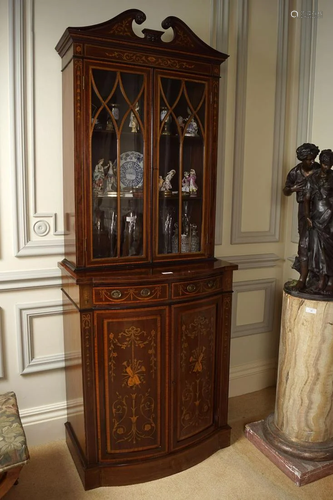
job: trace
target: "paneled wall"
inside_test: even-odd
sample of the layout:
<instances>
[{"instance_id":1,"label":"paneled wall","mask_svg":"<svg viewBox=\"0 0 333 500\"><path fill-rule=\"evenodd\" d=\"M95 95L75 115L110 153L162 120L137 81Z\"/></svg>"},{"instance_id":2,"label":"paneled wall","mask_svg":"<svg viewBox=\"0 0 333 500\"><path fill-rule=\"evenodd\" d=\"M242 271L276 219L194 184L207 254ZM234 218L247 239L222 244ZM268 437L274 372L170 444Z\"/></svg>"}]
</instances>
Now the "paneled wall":
<instances>
[{"instance_id":1,"label":"paneled wall","mask_svg":"<svg viewBox=\"0 0 333 500\"><path fill-rule=\"evenodd\" d=\"M0 56L2 71L0 82L1 111L0 116L1 213L0 232L0 391L14 390L18 398L22 419L31 445L64 437L63 425L66 414L62 328L63 309L61 304L60 279L57 263L62 257L65 228L62 221L61 64L54 47L67 26L87 25L104 21L129 8L139 8L147 14L147 20L143 27L160 29L161 20L172 14L185 21L202 40L231 55L221 71L219 176L217 186L216 256L239 263L239 271L235 272L230 392L232 396L257 390L275 383L276 374L282 283L291 276L290 260L296 248L293 201L282 199L281 188L285 175L295 163L295 151L297 144L311 138L312 115L316 131L325 130L321 115L329 122L322 94L328 91L321 79L315 80L315 71L326 72L322 57L316 57L316 42L323 49L330 35L316 30L316 22L303 23L290 17L292 8L320 9L315 1L255 0L145 0L114 2L107 0L10 0L0 2ZM325 0L325 10L331 8Z\"/></svg>"}]
</instances>

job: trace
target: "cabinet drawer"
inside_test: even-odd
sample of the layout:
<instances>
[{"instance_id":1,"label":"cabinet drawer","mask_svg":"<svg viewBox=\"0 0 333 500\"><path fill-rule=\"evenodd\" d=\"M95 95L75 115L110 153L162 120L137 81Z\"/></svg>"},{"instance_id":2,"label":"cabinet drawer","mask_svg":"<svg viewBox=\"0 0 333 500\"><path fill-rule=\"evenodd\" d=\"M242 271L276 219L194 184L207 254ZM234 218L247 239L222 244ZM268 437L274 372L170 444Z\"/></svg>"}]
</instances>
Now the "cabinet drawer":
<instances>
[{"instance_id":1,"label":"cabinet drawer","mask_svg":"<svg viewBox=\"0 0 333 500\"><path fill-rule=\"evenodd\" d=\"M194 280L181 282L172 284L172 298L185 298L191 296L205 295L214 292L222 290L222 281L221 277L214 277L202 280Z\"/></svg>"},{"instance_id":2,"label":"cabinet drawer","mask_svg":"<svg viewBox=\"0 0 333 500\"><path fill-rule=\"evenodd\" d=\"M122 287L96 287L93 291L93 300L95 305L100 305L108 303L125 303L152 302L162 300L168 298L168 286L166 285L150 285L144 286Z\"/></svg>"}]
</instances>

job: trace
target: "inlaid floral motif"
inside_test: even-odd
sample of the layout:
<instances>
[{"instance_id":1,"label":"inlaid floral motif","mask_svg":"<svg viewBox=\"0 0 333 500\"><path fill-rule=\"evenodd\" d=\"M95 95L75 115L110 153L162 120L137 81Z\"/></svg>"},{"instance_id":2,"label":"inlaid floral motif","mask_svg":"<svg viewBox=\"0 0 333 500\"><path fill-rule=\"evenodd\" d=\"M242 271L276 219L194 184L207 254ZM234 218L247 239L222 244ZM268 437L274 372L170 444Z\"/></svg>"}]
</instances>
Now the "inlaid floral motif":
<instances>
[{"instance_id":1,"label":"inlaid floral motif","mask_svg":"<svg viewBox=\"0 0 333 500\"><path fill-rule=\"evenodd\" d=\"M150 395L150 390L141 394L122 395L118 393L116 401L112 404L113 424L112 432L114 440L117 444L124 442L135 444L143 439L152 439L156 429L155 418L155 404L154 400Z\"/></svg>"},{"instance_id":2,"label":"inlaid floral motif","mask_svg":"<svg viewBox=\"0 0 333 500\"><path fill-rule=\"evenodd\" d=\"M149 335L138 327L132 326L117 335L112 332L109 335L109 361L111 380L113 381L116 375L116 369L117 347L123 350L127 349L131 349L131 359L123 363L124 369L123 375L131 381L131 386L140 385L140 383L143 379L143 374L146 370L141 360L137 360L134 355L135 348L139 348L142 349L148 345L149 345L150 363L151 370L150 375L154 378L156 370L156 333L153 329Z\"/></svg>"},{"instance_id":3,"label":"inlaid floral motif","mask_svg":"<svg viewBox=\"0 0 333 500\"><path fill-rule=\"evenodd\" d=\"M194 45L190 37L185 33L178 27L175 27L174 29L175 33L175 37L174 41L175 45L181 45L187 47L194 47Z\"/></svg>"},{"instance_id":4,"label":"inlaid floral motif","mask_svg":"<svg viewBox=\"0 0 333 500\"><path fill-rule=\"evenodd\" d=\"M213 416L212 396L213 392L214 370L215 315L215 306L203 310L193 314L186 314L182 316L182 326L180 360L180 366L182 374L181 381L181 389L179 402L180 418L180 437L184 438L196 431L197 432L211 424Z\"/></svg>"},{"instance_id":5,"label":"inlaid floral motif","mask_svg":"<svg viewBox=\"0 0 333 500\"><path fill-rule=\"evenodd\" d=\"M111 58L137 64L146 64L158 66L165 67L172 69L191 69L195 68L195 64L193 64L183 61L166 57L161 57L149 56L144 54L140 54L128 52L116 51L109 51L105 54Z\"/></svg>"},{"instance_id":6,"label":"inlaid floral motif","mask_svg":"<svg viewBox=\"0 0 333 500\"><path fill-rule=\"evenodd\" d=\"M151 329L149 333L138 325L131 325L117 332L115 325L110 322L110 331L108 335L109 368L110 382L115 384L120 377L122 390L115 391L115 399L110 409L112 421L112 426L110 430L112 437L109 447L109 452L118 447L119 443L126 443L133 446L145 439L145 445L153 444L155 438L156 424L156 402L150 386L156 377L157 365L156 342L156 329Z\"/></svg>"},{"instance_id":7,"label":"inlaid floral motif","mask_svg":"<svg viewBox=\"0 0 333 500\"><path fill-rule=\"evenodd\" d=\"M146 371L145 366L143 366L142 361L134 359L132 364L129 360L123 363L125 371L123 374L124 380L124 385L131 387L136 386L140 386L144 381L144 375Z\"/></svg>"},{"instance_id":8,"label":"inlaid floral motif","mask_svg":"<svg viewBox=\"0 0 333 500\"><path fill-rule=\"evenodd\" d=\"M116 24L115 25L109 32L110 35L123 36L129 36L133 33L131 25L132 25L132 19L127 19L123 21Z\"/></svg>"}]
</instances>

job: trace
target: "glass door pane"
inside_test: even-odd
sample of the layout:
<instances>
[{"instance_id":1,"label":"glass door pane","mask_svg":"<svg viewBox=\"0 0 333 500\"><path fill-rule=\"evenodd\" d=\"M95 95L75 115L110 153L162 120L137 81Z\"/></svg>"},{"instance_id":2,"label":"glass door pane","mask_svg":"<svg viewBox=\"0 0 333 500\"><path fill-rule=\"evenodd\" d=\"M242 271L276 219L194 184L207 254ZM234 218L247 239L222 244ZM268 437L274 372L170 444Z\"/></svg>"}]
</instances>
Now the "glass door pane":
<instances>
[{"instance_id":1,"label":"glass door pane","mask_svg":"<svg viewBox=\"0 0 333 500\"><path fill-rule=\"evenodd\" d=\"M205 173L205 145L206 137L205 128L206 120L207 86L206 82L160 76L158 81L159 99L159 128L158 151L159 182L158 221L158 254L198 254L202 252L203 212Z\"/></svg>"},{"instance_id":2,"label":"glass door pane","mask_svg":"<svg viewBox=\"0 0 333 500\"><path fill-rule=\"evenodd\" d=\"M144 157L145 153L146 75L91 67L90 77L91 85L91 127L92 207L91 219L92 225L92 259L126 258L145 255L144 227L145 198L144 194L145 182L145 166Z\"/></svg>"}]
</instances>

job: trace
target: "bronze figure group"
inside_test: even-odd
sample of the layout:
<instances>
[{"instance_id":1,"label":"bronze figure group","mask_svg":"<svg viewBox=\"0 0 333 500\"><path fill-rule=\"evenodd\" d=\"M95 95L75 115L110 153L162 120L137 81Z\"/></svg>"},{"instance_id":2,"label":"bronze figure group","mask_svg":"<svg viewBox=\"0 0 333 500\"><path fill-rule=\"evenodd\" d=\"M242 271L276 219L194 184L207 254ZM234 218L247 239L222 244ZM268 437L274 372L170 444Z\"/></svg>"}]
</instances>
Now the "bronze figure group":
<instances>
[{"instance_id":1,"label":"bronze figure group","mask_svg":"<svg viewBox=\"0 0 333 500\"><path fill-rule=\"evenodd\" d=\"M299 236L298 253L292 267L300 273L298 281L292 285L292 290L318 295L333 296L333 172L332 168L333 162L333 153L331 149L322 150L319 156L319 163L315 161L320 151L316 145L309 143L305 143L297 148L296 153L299 163L288 173L283 192L287 197L296 192L296 198L298 205L298 230Z\"/></svg>"}]
</instances>

